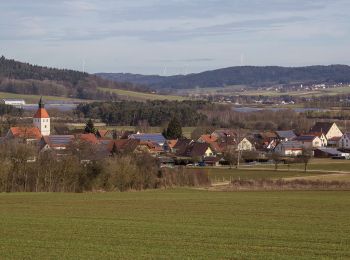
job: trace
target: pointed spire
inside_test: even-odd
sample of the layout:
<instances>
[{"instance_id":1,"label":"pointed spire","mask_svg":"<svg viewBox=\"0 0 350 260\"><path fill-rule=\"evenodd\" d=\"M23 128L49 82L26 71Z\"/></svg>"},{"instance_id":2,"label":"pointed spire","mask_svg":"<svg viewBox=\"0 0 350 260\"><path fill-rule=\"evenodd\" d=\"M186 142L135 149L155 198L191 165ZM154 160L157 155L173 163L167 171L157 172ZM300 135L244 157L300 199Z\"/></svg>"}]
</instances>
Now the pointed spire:
<instances>
[{"instance_id":1,"label":"pointed spire","mask_svg":"<svg viewBox=\"0 0 350 260\"><path fill-rule=\"evenodd\" d=\"M43 101L42 100L42 96L41 96L38 104L39 106L39 108L44 108L45 105Z\"/></svg>"}]
</instances>

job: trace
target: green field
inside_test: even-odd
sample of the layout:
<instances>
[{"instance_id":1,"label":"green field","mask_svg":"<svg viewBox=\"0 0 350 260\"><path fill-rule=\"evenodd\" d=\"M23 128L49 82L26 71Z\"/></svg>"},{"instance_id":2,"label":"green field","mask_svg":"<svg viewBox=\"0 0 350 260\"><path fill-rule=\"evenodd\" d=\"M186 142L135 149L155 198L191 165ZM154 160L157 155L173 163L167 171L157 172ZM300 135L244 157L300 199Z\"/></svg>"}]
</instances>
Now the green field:
<instances>
[{"instance_id":1,"label":"green field","mask_svg":"<svg viewBox=\"0 0 350 260\"><path fill-rule=\"evenodd\" d=\"M319 171L330 171L334 172L338 171L343 172L350 172L350 160L345 160L323 159L312 159L308 165L306 170ZM259 165L249 166L250 169L259 168L269 169L273 170L274 169L274 165L269 164L271 165ZM289 169L292 170L302 170L304 169L304 165L302 164L290 164ZM288 165L284 164L278 164L278 169L282 170L286 170L288 169Z\"/></svg>"},{"instance_id":2,"label":"green field","mask_svg":"<svg viewBox=\"0 0 350 260\"><path fill-rule=\"evenodd\" d=\"M0 92L0 98L14 98L23 99L28 103L37 103L41 96L42 95L33 95L19 94L3 92ZM43 99L46 100L53 100L72 101L84 101L86 102L88 100L82 100L74 98L70 98L53 96L43 96Z\"/></svg>"},{"instance_id":3,"label":"green field","mask_svg":"<svg viewBox=\"0 0 350 260\"><path fill-rule=\"evenodd\" d=\"M133 91L119 89L99 88L97 89L108 92L111 92L126 98L126 99L141 100L163 100L178 101L182 101L188 99L186 98L181 96L169 95L161 95L157 94L145 93Z\"/></svg>"},{"instance_id":4,"label":"green field","mask_svg":"<svg viewBox=\"0 0 350 260\"><path fill-rule=\"evenodd\" d=\"M0 194L0 211L1 227L0 245L1 259L138 259L142 258L157 259L277 259L350 259L350 253L350 196L350 192L298 192L213 192L185 189L121 193L88 193L80 194L26 193Z\"/></svg>"},{"instance_id":5,"label":"green field","mask_svg":"<svg viewBox=\"0 0 350 260\"><path fill-rule=\"evenodd\" d=\"M259 180L257 179L270 179L293 178L302 178L310 176L316 176L314 177L325 175L325 172L308 172L304 173L303 171L297 171L289 170L291 171L283 170L277 171L270 169L265 170L261 170L247 169L242 167L241 169L217 168L205 167L207 168L188 168L188 171L194 170L201 169L206 172L207 172L212 182L221 182L230 181L234 179ZM327 175L333 175L332 173ZM349 179L350 181L350 174Z\"/></svg>"}]
</instances>

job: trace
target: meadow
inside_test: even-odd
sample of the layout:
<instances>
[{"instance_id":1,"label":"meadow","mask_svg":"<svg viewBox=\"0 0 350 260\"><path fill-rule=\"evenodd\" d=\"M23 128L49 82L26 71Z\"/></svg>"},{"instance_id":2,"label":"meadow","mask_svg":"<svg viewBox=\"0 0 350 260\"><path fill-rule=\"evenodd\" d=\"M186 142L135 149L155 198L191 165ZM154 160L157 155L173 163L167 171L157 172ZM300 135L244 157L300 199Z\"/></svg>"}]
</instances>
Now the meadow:
<instances>
[{"instance_id":1,"label":"meadow","mask_svg":"<svg viewBox=\"0 0 350 260\"><path fill-rule=\"evenodd\" d=\"M164 100L177 101L181 101L186 100L186 98L182 96L170 95L162 95L158 94L146 93L134 91L118 89L102 88L97 88L102 91L114 93L120 96L125 99L138 100L138 101L153 100Z\"/></svg>"},{"instance_id":2,"label":"meadow","mask_svg":"<svg viewBox=\"0 0 350 260\"><path fill-rule=\"evenodd\" d=\"M2 259L138 259L142 258L163 259L187 259L191 258L214 259L337 259L350 258L350 226L348 222L350 218L350 199L349 192L336 191L280 192L213 192L189 189L171 189L165 190L118 193L84 193L80 194L60 193L22 193L0 194L0 215L1 223L0 250Z\"/></svg>"}]
</instances>

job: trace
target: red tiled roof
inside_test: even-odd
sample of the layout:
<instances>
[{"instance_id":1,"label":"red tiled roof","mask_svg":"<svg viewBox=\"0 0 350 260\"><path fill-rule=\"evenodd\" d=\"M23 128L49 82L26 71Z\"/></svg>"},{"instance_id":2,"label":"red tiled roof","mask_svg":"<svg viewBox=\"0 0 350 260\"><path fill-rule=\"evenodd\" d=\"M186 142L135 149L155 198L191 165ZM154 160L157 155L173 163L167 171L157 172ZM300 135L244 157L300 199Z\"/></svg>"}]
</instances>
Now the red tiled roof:
<instances>
[{"instance_id":1,"label":"red tiled roof","mask_svg":"<svg viewBox=\"0 0 350 260\"><path fill-rule=\"evenodd\" d=\"M148 141L140 141L139 145L142 146L146 146L149 150L151 152L162 152L163 150L161 146L156 143Z\"/></svg>"},{"instance_id":2,"label":"red tiled roof","mask_svg":"<svg viewBox=\"0 0 350 260\"><path fill-rule=\"evenodd\" d=\"M221 146L216 142L212 142L211 141L210 146L212 149L213 150L218 153L223 152L223 147Z\"/></svg>"},{"instance_id":3,"label":"red tiled roof","mask_svg":"<svg viewBox=\"0 0 350 260\"><path fill-rule=\"evenodd\" d=\"M40 139L42 135L41 134L39 129L35 127L11 127L9 131L12 135L14 138L18 138L35 139Z\"/></svg>"},{"instance_id":4,"label":"red tiled roof","mask_svg":"<svg viewBox=\"0 0 350 260\"><path fill-rule=\"evenodd\" d=\"M135 139L121 139L117 140L112 140L108 142L107 148L109 152L112 152L114 144L116 146L117 150L124 152L126 151L133 152L136 148L140 141Z\"/></svg>"},{"instance_id":5,"label":"red tiled roof","mask_svg":"<svg viewBox=\"0 0 350 260\"><path fill-rule=\"evenodd\" d=\"M97 144L99 142L95 135L91 133L87 133L89 134L81 134L77 136L77 138L83 141L85 141L93 144Z\"/></svg>"},{"instance_id":6,"label":"red tiled roof","mask_svg":"<svg viewBox=\"0 0 350 260\"><path fill-rule=\"evenodd\" d=\"M216 142L218 138L216 136L208 134L204 135L201 135L199 139L200 140L203 142L208 143Z\"/></svg>"},{"instance_id":7,"label":"red tiled roof","mask_svg":"<svg viewBox=\"0 0 350 260\"><path fill-rule=\"evenodd\" d=\"M44 108L39 108L33 117L36 118L49 118L49 115L46 109Z\"/></svg>"}]
</instances>

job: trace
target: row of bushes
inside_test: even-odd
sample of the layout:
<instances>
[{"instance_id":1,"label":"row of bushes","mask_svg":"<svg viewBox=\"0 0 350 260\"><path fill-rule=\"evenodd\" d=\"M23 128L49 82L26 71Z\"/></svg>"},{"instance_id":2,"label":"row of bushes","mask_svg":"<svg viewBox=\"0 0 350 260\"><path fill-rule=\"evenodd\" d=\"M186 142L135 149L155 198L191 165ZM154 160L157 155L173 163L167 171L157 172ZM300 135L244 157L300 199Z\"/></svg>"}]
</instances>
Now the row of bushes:
<instances>
[{"instance_id":1,"label":"row of bushes","mask_svg":"<svg viewBox=\"0 0 350 260\"><path fill-rule=\"evenodd\" d=\"M36 153L35 149L29 145L18 143L12 143L8 144L2 144L0 148L0 192L74 192L95 191L99 190L106 191L119 191L138 190L178 186L192 186L208 184L210 183L208 176L203 172L187 173L182 168L172 169L160 168L156 159L147 154L132 154L115 157L101 158L98 160L82 160L81 153L70 153L64 156L58 157L55 153L47 151L47 152Z\"/></svg>"}]
</instances>

